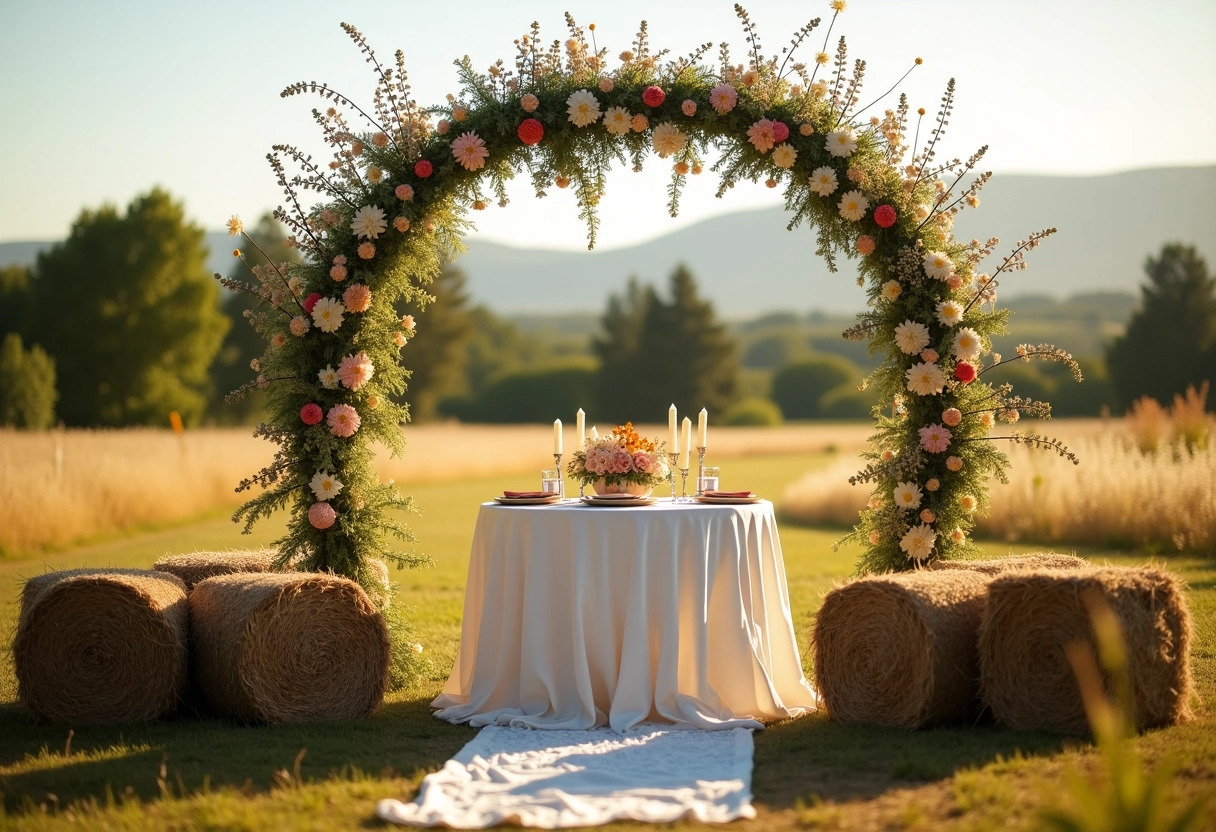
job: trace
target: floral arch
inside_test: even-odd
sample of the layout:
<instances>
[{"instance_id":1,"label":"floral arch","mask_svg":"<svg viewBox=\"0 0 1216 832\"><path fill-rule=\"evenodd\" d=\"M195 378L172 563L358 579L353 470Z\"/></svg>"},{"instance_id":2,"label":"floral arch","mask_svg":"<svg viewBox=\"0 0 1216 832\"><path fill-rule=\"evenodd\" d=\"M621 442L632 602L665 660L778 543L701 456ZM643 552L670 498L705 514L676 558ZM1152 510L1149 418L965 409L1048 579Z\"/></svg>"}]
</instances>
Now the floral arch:
<instances>
[{"instance_id":1,"label":"floral arch","mask_svg":"<svg viewBox=\"0 0 1216 832\"><path fill-rule=\"evenodd\" d=\"M287 200L276 212L305 258L301 263L254 268L256 282L223 281L264 300L249 320L269 341L250 385L268 389L268 419L255 432L279 445L272 463L239 486L265 488L233 516L249 525L283 507L292 513L278 558L368 581L364 563L373 555L413 565L421 556L389 552L390 539L412 542L409 529L389 514L411 506L390 482L380 483L371 465L373 439L400 453L409 409L390 400L406 388L400 350L415 334L411 318L397 319L393 304L402 298L426 303L426 288L448 258L460 253L467 211L507 204L506 182L526 169L539 197L551 186L573 189L593 247L606 171L617 162L639 168L651 153L672 166L668 206L674 215L686 177L701 174L708 149L718 149L719 196L743 178L783 188L792 228L805 223L817 229L819 253L833 269L836 255L856 256L869 307L843 337L868 341L885 360L866 382L881 394L867 465L851 481L873 484L873 496L854 530L865 548L859 571L886 571L969 553L973 513L986 509L988 478L1003 478L1008 461L992 439L1006 439L1073 455L1048 436L995 427L1027 415L1047 417L1050 405L1015 396L1008 384L990 384L983 376L1006 361L1036 357L1064 362L1081 378L1072 356L1049 345L1021 346L1013 358L991 354L989 338L1004 328L1008 313L994 308L999 277L1025 267L1024 255L1055 229L1030 235L986 273L978 271L998 241L957 241L950 232L955 213L978 204L977 194L990 175L974 171L985 150L966 160L938 161L938 146L954 104L951 80L917 150L924 111L911 112L905 97L880 113L875 102L860 107L865 61L849 61L844 39L828 54L832 26L846 3L834 0L822 49L805 65L792 55L821 25L817 18L800 29L780 56L766 57L748 13L736 6L749 45L745 64L734 64L724 44L713 68L700 63L710 45L676 60L652 51L644 22L632 47L613 57L567 14L568 38L543 46L537 24L517 41L513 66L499 61L482 74L465 58L457 63L463 91L440 107L422 108L411 97L401 51L392 66L383 65L354 26L342 26L375 72L378 81L370 110L322 84L294 83L281 95L318 94L329 103L312 113L334 155L322 165L291 145L276 145L268 158ZM320 206L304 205L311 191ZM243 233L235 216L228 229Z\"/></svg>"}]
</instances>

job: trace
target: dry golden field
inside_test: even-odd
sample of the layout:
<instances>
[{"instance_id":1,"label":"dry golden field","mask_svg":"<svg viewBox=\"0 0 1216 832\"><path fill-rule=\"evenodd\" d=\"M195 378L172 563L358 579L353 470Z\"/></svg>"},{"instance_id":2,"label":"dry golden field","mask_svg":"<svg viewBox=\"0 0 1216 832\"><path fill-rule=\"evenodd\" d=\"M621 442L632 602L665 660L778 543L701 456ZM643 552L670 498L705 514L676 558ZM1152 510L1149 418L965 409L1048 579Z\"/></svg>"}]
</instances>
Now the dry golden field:
<instances>
[{"instance_id":1,"label":"dry golden field","mask_svg":"<svg viewBox=\"0 0 1216 832\"><path fill-rule=\"evenodd\" d=\"M0 526L0 554L54 548L138 528L171 524L236 507L248 496L234 493L235 484L270 461L273 446L252 437L249 428L190 430L179 436L165 429L65 430L31 433L0 429L0 501L7 519ZM430 424L407 428L407 451L399 459L383 454L378 465L381 477L395 479L405 494L416 484L520 472L520 487L536 486L526 473L552 466L552 429L550 425L501 426ZM868 423L767 428L711 428L709 461L758 454L812 452L832 448L856 453L872 428ZM666 426L639 426L639 431L652 436L665 436ZM563 438L567 449L573 449L574 431L570 427ZM729 487L729 466L724 472L723 487Z\"/></svg>"}]
</instances>

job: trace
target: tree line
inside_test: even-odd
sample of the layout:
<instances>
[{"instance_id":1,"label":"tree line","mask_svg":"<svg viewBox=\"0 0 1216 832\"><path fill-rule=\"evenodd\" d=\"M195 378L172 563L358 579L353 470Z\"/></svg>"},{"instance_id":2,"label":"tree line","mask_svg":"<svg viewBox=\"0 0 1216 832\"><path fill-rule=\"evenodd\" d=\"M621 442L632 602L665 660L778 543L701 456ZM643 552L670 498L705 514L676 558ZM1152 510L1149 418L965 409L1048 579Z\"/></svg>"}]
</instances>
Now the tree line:
<instances>
[{"instance_id":1,"label":"tree line","mask_svg":"<svg viewBox=\"0 0 1216 832\"><path fill-rule=\"evenodd\" d=\"M67 239L41 254L33 268L0 267L0 425L37 429L59 424L86 427L166 425L173 410L189 425L255 422L263 404L258 391L227 405L222 396L257 376L249 364L265 347L245 318L258 299L223 289L208 271L204 231L186 219L183 205L160 188L135 198L123 213L111 206L81 212ZM860 386L864 373L855 359L805 349L791 329L778 327L745 345L698 290L692 272L680 265L669 277L664 291L631 278L623 292L609 298L590 343L537 339L468 297L464 273L450 266L428 289L434 300L398 310L415 317L419 333L402 354L411 375L405 398L415 422L443 418L490 422L541 422L582 407L603 423L661 418L672 402L684 413L707 408L732 424L770 424L789 419L866 419L877 402ZM1007 365L1001 368L1021 395L1053 401L1057 415L1092 415L1104 404L1120 412L1144 394L1164 402L1216 374L1216 282L1195 247L1176 243L1147 258L1141 300L1123 335L1109 343L1102 357L1084 359L1088 382L1078 389L1048 365ZM231 276L244 279L251 265L295 259L281 227L267 215L251 231L260 246L234 260Z\"/></svg>"}]
</instances>

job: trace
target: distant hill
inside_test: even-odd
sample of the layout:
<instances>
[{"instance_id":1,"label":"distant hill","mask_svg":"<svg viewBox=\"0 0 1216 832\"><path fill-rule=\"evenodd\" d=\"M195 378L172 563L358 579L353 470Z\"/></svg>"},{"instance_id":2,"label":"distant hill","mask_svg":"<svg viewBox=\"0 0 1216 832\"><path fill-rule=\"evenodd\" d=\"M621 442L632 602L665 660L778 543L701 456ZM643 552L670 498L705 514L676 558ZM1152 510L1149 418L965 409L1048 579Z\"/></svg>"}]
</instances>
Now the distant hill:
<instances>
[{"instance_id":1,"label":"distant hill","mask_svg":"<svg viewBox=\"0 0 1216 832\"><path fill-rule=\"evenodd\" d=\"M646 243L610 251L566 252L515 248L475 237L468 241L469 253L457 262L467 275L471 298L503 314L544 314L601 311L609 293L620 292L631 275L662 285L678 262L689 264L702 290L722 315L736 321L775 309L853 313L865 305L851 261L841 260L841 271L831 275L815 253L815 233L805 228L785 232L786 213L781 207L731 213L708 219ZM1194 243L1212 268L1216 268L1216 166L1142 170L1110 175L1081 177L996 175L981 194L981 208L960 213L954 232L960 239L999 237L998 257L1029 233L1054 225L1059 231L1028 257L1029 268L1002 281L1001 302L1023 295L1044 294L1059 298L1080 293L1135 292L1143 279L1143 261L1168 241ZM210 232L210 270L226 274L231 266L231 240L222 232ZM37 252L52 243L0 243L0 264L33 262Z\"/></svg>"}]
</instances>

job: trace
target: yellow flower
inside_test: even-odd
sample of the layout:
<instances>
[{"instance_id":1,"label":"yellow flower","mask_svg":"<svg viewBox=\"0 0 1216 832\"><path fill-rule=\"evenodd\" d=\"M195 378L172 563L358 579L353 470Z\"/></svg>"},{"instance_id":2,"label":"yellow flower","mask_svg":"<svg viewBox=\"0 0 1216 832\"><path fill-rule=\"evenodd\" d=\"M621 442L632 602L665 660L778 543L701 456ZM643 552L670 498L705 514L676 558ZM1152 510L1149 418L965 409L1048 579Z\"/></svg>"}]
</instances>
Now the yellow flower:
<instances>
[{"instance_id":1,"label":"yellow flower","mask_svg":"<svg viewBox=\"0 0 1216 832\"><path fill-rule=\"evenodd\" d=\"M243 230L243 221L236 215L232 215L227 222L226 226L229 234L235 236L240 234Z\"/></svg>"},{"instance_id":2,"label":"yellow flower","mask_svg":"<svg viewBox=\"0 0 1216 832\"><path fill-rule=\"evenodd\" d=\"M847 6L846 0L831 0L830 7L835 13L840 13L846 10Z\"/></svg>"}]
</instances>

